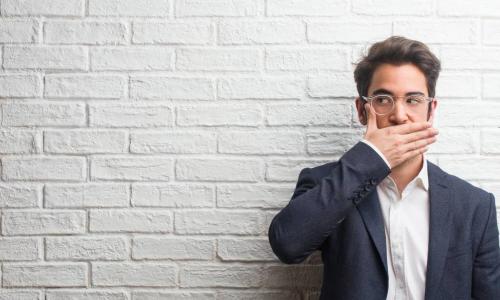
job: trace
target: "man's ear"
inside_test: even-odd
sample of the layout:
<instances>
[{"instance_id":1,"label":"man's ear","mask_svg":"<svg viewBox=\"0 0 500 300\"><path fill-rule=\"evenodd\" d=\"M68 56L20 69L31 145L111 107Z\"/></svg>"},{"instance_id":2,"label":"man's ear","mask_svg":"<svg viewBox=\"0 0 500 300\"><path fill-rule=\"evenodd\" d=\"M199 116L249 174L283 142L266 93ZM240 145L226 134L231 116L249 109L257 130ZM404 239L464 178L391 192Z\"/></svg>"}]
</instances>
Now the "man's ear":
<instances>
[{"instance_id":1,"label":"man's ear","mask_svg":"<svg viewBox=\"0 0 500 300\"><path fill-rule=\"evenodd\" d=\"M362 101L360 97L356 97L355 102L356 107L359 121L362 125L367 125L367 117L366 113L367 113L364 107L364 101Z\"/></svg>"},{"instance_id":2,"label":"man's ear","mask_svg":"<svg viewBox=\"0 0 500 300\"><path fill-rule=\"evenodd\" d=\"M436 108L438 104L437 99L433 99L435 100L431 102L428 112L428 116L427 121L429 121L433 126L433 124L435 113Z\"/></svg>"}]
</instances>

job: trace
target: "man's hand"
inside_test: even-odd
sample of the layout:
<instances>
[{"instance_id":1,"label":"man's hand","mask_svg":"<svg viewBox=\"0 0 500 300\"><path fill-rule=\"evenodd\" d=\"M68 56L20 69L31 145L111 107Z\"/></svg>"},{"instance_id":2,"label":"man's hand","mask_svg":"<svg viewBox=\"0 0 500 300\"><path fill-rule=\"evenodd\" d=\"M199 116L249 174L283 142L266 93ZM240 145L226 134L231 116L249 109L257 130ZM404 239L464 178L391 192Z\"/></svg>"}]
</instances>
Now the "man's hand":
<instances>
[{"instance_id":1,"label":"man's hand","mask_svg":"<svg viewBox=\"0 0 500 300\"><path fill-rule=\"evenodd\" d=\"M367 102L364 107L367 112L367 127L364 138L377 147L382 153L388 161L392 169L408 159L428 151L428 145L435 142L439 130L432 128L430 122L419 122L397 125L379 129L377 125L375 112Z\"/></svg>"}]
</instances>

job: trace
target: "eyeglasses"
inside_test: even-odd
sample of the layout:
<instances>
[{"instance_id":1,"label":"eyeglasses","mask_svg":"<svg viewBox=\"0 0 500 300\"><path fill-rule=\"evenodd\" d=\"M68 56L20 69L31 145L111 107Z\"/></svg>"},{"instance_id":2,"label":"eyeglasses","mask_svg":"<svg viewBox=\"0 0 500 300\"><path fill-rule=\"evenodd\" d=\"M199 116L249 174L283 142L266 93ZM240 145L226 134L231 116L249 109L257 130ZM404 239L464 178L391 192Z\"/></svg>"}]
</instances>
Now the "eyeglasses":
<instances>
[{"instance_id":1,"label":"eyeglasses","mask_svg":"<svg viewBox=\"0 0 500 300\"><path fill-rule=\"evenodd\" d=\"M385 115L389 113L394 109L395 103L395 99L400 98L404 98L404 105L406 109L414 113L426 112L426 104L432 102L434 98L421 95L412 95L397 97L391 95L385 94L378 94L373 96L362 96L363 100L370 103L374 109L375 113L378 115Z\"/></svg>"}]
</instances>

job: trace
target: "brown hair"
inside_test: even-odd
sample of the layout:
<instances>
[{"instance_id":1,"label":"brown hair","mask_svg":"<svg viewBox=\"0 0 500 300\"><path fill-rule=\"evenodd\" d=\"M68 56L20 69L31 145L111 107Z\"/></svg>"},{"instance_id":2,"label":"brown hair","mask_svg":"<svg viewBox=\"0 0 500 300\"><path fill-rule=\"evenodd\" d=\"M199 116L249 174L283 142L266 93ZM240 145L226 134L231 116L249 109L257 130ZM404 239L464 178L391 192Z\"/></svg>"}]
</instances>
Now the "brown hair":
<instances>
[{"instance_id":1,"label":"brown hair","mask_svg":"<svg viewBox=\"0 0 500 300\"><path fill-rule=\"evenodd\" d=\"M372 76L378 66L384 63L386 63L398 66L407 63L412 63L424 73L426 80L429 97L435 97L435 88L441 67L440 61L430 50L424 43L399 36L392 36L384 40L373 44L366 55L358 62L354 72L354 76L359 96L366 96L371 82Z\"/></svg>"}]
</instances>

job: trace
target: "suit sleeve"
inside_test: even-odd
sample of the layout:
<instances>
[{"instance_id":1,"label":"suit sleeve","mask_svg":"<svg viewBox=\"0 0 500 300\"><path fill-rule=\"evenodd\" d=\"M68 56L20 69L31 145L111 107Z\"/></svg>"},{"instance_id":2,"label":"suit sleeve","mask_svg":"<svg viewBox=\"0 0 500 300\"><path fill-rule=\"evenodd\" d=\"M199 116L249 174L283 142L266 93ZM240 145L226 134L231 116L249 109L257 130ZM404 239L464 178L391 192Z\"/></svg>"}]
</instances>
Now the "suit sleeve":
<instances>
[{"instance_id":1,"label":"suit sleeve","mask_svg":"<svg viewBox=\"0 0 500 300\"><path fill-rule=\"evenodd\" d=\"M474 260L473 273L473 277L472 298L477 299L487 299L496 300L500 299L500 257L499 234L497 223L495 200L494 196L490 192L490 198L488 211L485 215L486 223L478 250Z\"/></svg>"},{"instance_id":2,"label":"suit sleeve","mask_svg":"<svg viewBox=\"0 0 500 300\"><path fill-rule=\"evenodd\" d=\"M316 178L313 173L313 169L305 168L300 173L295 190L289 203L272 219L269 230L269 241L274 252L283 263L300 263L321 246L337 225L352 209L390 173L390 169L381 157L370 147L364 143L359 142L344 154L326 177Z\"/></svg>"}]
</instances>

